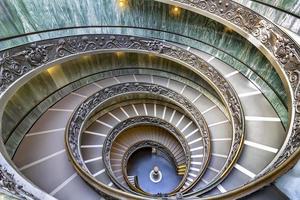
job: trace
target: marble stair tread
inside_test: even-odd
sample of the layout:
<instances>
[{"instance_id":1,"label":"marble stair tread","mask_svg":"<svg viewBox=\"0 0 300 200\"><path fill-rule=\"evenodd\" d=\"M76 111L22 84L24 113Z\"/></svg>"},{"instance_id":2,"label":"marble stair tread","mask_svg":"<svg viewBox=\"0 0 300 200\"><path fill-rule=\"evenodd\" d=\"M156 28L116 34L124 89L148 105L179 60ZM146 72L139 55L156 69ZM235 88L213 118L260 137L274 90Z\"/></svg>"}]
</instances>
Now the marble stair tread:
<instances>
[{"instance_id":1,"label":"marble stair tread","mask_svg":"<svg viewBox=\"0 0 300 200\"><path fill-rule=\"evenodd\" d=\"M227 118L222 111L221 111L215 107L215 108L203 114L208 125L216 123L221 122L228 120Z\"/></svg>"},{"instance_id":2,"label":"marble stair tread","mask_svg":"<svg viewBox=\"0 0 300 200\"><path fill-rule=\"evenodd\" d=\"M99 198L101 199L100 195L93 189L88 185L78 176L76 176L72 181L54 195L57 199L65 199L80 200L84 199L93 200L99 200ZM88 193L88 197L87 195Z\"/></svg>"},{"instance_id":3,"label":"marble stair tread","mask_svg":"<svg viewBox=\"0 0 300 200\"><path fill-rule=\"evenodd\" d=\"M75 173L75 171L72 166L69 162L67 156L65 152L62 153L54 157L52 157L42 162L36 164L26 169L22 170L21 170L24 175L29 178L34 184L38 186L45 191L49 193L51 193L58 186Z\"/></svg>"},{"instance_id":4,"label":"marble stair tread","mask_svg":"<svg viewBox=\"0 0 300 200\"><path fill-rule=\"evenodd\" d=\"M98 151L103 149L100 147L92 147L90 148L81 148L81 152L83 159L84 160L88 160L96 158L102 157L102 155L100 151Z\"/></svg>"},{"instance_id":5,"label":"marble stair tread","mask_svg":"<svg viewBox=\"0 0 300 200\"><path fill-rule=\"evenodd\" d=\"M84 132L82 138L82 145L96 145L103 144L103 143L105 139L106 138L98 135L91 134ZM92 129L97 131L99 129Z\"/></svg>"},{"instance_id":6,"label":"marble stair tread","mask_svg":"<svg viewBox=\"0 0 300 200\"><path fill-rule=\"evenodd\" d=\"M57 109L63 109L74 110L77 106L81 102L84 100L83 98L77 95L75 95L71 93L72 94L69 94L59 101L54 105L53 104L52 108Z\"/></svg>"},{"instance_id":7,"label":"marble stair tread","mask_svg":"<svg viewBox=\"0 0 300 200\"><path fill-rule=\"evenodd\" d=\"M216 145L212 145L211 148L211 152L215 154L228 155L231 149L231 146L227 144L229 143L227 141L223 142L225 141L221 142L220 141L216 143L213 143ZM216 147L217 145L217 149Z\"/></svg>"},{"instance_id":8,"label":"marble stair tread","mask_svg":"<svg viewBox=\"0 0 300 200\"><path fill-rule=\"evenodd\" d=\"M111 78L106 78L108 79L103 79L99 81L96 81L95 84L98 84L96 85L100 86L104 88L115 84L119 84L118 83L115 79Z\"/></svg>"},{"instance_id":9,"label":"marble stair tread","mask_svg":"<svg viewBox=\"0 0 300 200\"><path fill-rule=\"evenodd\" d=\"M241 94L246 93L255 92L259 91L251 82L242 75L239 72L238 74L231 76L228 78L226 79L230 82L237 93L237 94ZM225 74L224 76L226 76Z\"/></svg>"},{"instance_id":10,"label":"marble stair tread","mask_svg":"<svg viewBox=\"0 0 300 200\"><path fill-rule=\"evenodd\" d=\"M211 140L213 141L217 141L221 139L228 139L229 142L231 142L232 136L232 127L230 122L229 121L225 123L224 123L209 127L209 129L211 132Z\"/></svg>"},{"instance_id":11,"label":"marble stair tread","mask_svg":"<svg viewBox=\"0 0 300 200\"><path fill-rule=\"evenodd\" d=\"M194 105L198 108L200 112L203 112L212 107L216 105L206 97L203 95L201 95L194 103Z\"/></svg>"},{"instance_id":12,"label":"marble stair tread","mask_svg":"<svg viewBox=\"0 0 300 200\"><path fill-rule=\"evenodd\" d=\"M248 121L247 123L246 130L247 132L251 132L253 134L248 134L246 139L253 142L267 146L275 148L280 148L286 136L286 134L281 123L280 122L276 122L256 121ZM277 135L276 136L276 137L273 136Z\"/></svg>"},{"instance_id":13,"label":"marble stair tread","mask_svg":"<svg viewBox=\"0 0 300 200\"><path fill-rule=\"evenodd\" d=\"M94 84L89 84L85 86L77 90L76 89L76 93L84 96L88 96L87 97L96 92L102 89L100 88Z\"/></svg>"},{"instance_id":14,"label":"marble stair tread","mask_svg":"<svg viewBox=\"0 0 300 200\"><path fill-rule=\"evenodd\" d=\"M47 156L57 152L63 149L64 149L65 145L64 140L64 130L58 130L60 131L56 131L49 133L38 135L32 136L28 136L23 139L16 152L14 157L13 158L14 163L19 167L21 167L28 164ZM53 141L53 145L49 145L49 141Z\"/></svg>"},{"instance_id":15,"label":"marble stair tread","mask_svg":"<svg viewBox=\"0 0 300 200\"><path fill-rule=\"evenodd\" d=\"M239 169L233 168L229 175L228 174L228 179L226 178L221 184L225 189L229 191L230 190L241 186L248 182L248 181L252 179L247 175L238 170ZM239 177L240 178L235 178L235 177ZM221 193L219 190L218 193Z\"/></svg>"},{"instance_id":16,"label":"marble stair tread","mask_svg":"<svg viewBox=\"0 0 300 200\"><path fill-rule=\"evenodd\" d=\"M45 112L33 126L30 130L29 133L35 133L45 131L49 131L49 130L65 128L66 125L70 116L71 116L72 112L58 111L51 111L49 110Z\"/></svg>"},{"instance_id":17,"label":"marble stair tread","mask_svg":"<svg viewBox=\"0 0 300 200\"><path fill-rule=\"evenodd\" d=\"M242 104L244 111L244 113L247 113L247 116L251 116L270 117L277 117L278 119L278 116L273 107L271 106L265 106L270 104L266 98L261 94L255 94L257 95L253 95L245 97L241 97L240 100Z\"/></svg>"},{"instance_id":18,"label":"marble stair tread","mask_svg":"<svg viewBox=\"0 0 300 200\"><path fill-rule=\"evenodd\" d=\"M115 119L115 118L108 114L109 115L104 116L106 117L101 117L97 119L102 122L103 122L109 126L114 127L116 125L120 122L119 121ZM111 130L111 128L109 127L108 128Z\"/></svg>"},{"instance_id":19,"label":"marble stair tread","mask_svg":"<svg viewBox=\"0 0 300 200\"><path fill-rule=\"evenodd\" d=\"M246 145L245 146L242 152L243 156L239 158L240 159L236 162L238 163L245 168L251 172L252 172L257 175L260 172L273 160L273 158L276 154L272 152L259 150L259 149ZM259 162L253 162L253 160L259 160ZM254 159L252 160L249 159Z\"/></svg>"}]
</instances>

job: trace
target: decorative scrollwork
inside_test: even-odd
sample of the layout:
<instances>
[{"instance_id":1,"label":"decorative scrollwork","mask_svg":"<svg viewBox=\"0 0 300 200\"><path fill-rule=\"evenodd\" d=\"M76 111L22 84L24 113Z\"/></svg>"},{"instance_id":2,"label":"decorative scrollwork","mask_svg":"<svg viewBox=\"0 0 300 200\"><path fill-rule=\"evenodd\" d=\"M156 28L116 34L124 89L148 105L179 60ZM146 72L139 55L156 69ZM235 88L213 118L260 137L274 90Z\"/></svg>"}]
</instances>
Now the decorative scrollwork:
<instances>
[{"instance_id":1,"label":"decorative scrollwork","mask_svg":"<svg viewBox=\"0 0 300 200\"><path fill-rule=\"evenodd\" d=\"M48 52L47 48L54 45L38 45L35 43L32 43L28 49L23 51L22 53L24 54L25 58L30 64L34 66L38 66L38 65L46 63L48 60Z\"/></svg>"},{"instance_id":2,"label":"decorative scrollwork","mask_svg":"<svg viewBox=\"0 0 300 200\"><path fill-rule=\"evenodd\" d=\"M13 56L10 56L9 52L4 52L0 58L0 92L3 92L7 87L10 84L27 72L31 69L29 68L31 67L24 65L21 64L13 58Z\"/></svg>"},{"instance_id":3,"label":"decorative scrollwork","mask_svg":"<svg viewBox=\"0 0 300 200\"><path fill-rule=\"evenodd\" d=\"M272 171L286 160L300 147L299 128L300 112L299 108L300 104L300 93L299 89L300 83L300 57L298 52L297 52L295 43L291 40L276 31L275 27L270 24L264 20L260 20L258 29L254 32L258 32L260 34L255 34L255 36L260 38L261 42L266 44L280 64L282 64L283 68L285 71L291 86L293 90L293 95L294 99L293 103L296 113L294 121L292 126L292 130L291 135L284 151L279 157L274 164L265 174Z\"/></svg>"},{"instance_id":4,"label":"decorative scrollwork","mask_svg":"<svg viewBox=\"0 0 300 200\"><path fill-rule=\"evenodd\" d=\"M31 199L37 200L39 199L32 194L24 190L22 185L19 185L16 181L13 174L9 173L1 164L0 166L0 184L2 189L9 192L15 196L21 199L26 199L30 198Z\"/></svg>"},{"instance_id":5,"label":"decorative scrollwork","mask_svg":"<svg viewBox=\"0 0 300 200\"><path fill-rule=\"evenodd\" d=\"M87 36L81 36L83 37L73 38L59 39L58 42L56 49L57 57L62 57L66 55L67 53L69 54L73 54L79 52L83 52L96 49L96 42L98 41L98 37L93 37L94 41L92 40Z\"/></svg>"}]
</instances>

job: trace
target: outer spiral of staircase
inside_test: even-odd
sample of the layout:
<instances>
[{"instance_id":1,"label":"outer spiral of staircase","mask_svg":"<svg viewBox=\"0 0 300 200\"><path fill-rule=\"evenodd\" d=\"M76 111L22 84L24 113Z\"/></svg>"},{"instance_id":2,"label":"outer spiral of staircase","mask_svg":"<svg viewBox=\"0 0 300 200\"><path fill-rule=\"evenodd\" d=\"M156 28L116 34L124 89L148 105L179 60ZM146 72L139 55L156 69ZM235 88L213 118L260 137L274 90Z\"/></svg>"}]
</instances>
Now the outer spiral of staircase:
<instances>
[{"instance_id":1,"label":"outer spiral of staircase","mask_svg":"<svg viewBox=\"0 0 300 200\"><path fill-rule=\"evenodd\" d=\"M126 0L100 1L47 1L17 2L3 0L0 4L0 11L5 11L0 18L0 48L0 90L1 120L0 192L3 197L9 199L216 199L299 199L300 195L293 185L287 188L287 184L297 182L297 167L290 169L298 162L300 139L299 133L300 115L300 48L298 44L300 21L300 4L293 1L289 4L271 3L264 1L167 0L145 1ZM283 19L294 21L288 25Z\"/></svg>"}]
</instances>

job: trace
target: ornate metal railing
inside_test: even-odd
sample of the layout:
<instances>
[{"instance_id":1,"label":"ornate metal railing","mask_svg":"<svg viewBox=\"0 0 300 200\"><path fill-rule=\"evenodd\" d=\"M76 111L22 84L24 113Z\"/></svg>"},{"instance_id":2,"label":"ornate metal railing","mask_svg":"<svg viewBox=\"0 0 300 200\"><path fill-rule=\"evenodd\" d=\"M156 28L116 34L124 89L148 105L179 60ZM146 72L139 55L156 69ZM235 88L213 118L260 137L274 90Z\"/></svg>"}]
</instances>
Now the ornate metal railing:
<instances>
[{"instance_id":1,"label":"ornate metal railing","mask_svg":"<svg viewBox=\"0 0 300 200\"><path fill-rule=\"evenodd\" d=\"M79 167L82 171L87 168L82 161L82 157L80 153L79 142L80 144L79 138L85 124L89 119L99 108L105 101L110 100L121 95L128 96L128 94L136 93L140 95L143 94L152 94L156 96L162 96L167 100L171 100L185 111L192 119L198 127L202 137L204 153L204 158L200 176L196 180L200 178L208 164L210 156L210 139L208 127L199 110L187 99L176 92L162 86L146 83L124 83L111 86L101 90L89 97L81 104L80 104L71 117L66 132L66 141L70 157L78 164L74 166L78 170ZM180 143L187 147L186 141L178 131L174 130L171 125L163 120L157 120L156 118L146 117L137 117L135 118L131 118L120 123L107 135L103 147L103 160L106 167L109 171L109 175L113 173L110 167L110 150L113 142L120 132L124 131L127 128L133 126L137 123L151 123L166 128L173 133ZM112 175L112 180L116 179ZM90 178L85 176L82 178ZM195 181L191 187L197 182Z\"/></svg>"}]
</instances>

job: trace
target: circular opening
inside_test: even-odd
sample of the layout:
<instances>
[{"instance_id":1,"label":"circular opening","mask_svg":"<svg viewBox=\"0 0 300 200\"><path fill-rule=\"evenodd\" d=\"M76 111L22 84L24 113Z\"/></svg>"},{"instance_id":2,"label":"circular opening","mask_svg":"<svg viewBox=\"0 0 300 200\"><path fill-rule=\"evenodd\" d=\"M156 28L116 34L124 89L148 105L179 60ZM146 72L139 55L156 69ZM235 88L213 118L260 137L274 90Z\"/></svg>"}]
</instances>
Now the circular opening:
<instances>
[{"instance_id":1,"label":"circular opening","mask_svg":"<svg viewBox=\"0 0 300 200\"><path fill-rule=\"evenodd\" d=\"M128 160L127 171L128 176L135 176L138 182L138 186L144 191L154 195L159 194L166 194L171 192L175 189L182 179L182 176L178 175L175 163L168 156L163 150L159 150L154 148L147 147L139 149L132 154Z\"/></svg>"},{"instance_id":2,"label":"circular opening","mask_svg":"<svg viewBox=\"0 0 300 200\"><path fill-rule=\"evenodd\" d=\"M158 166L154 166L149 175L151 181L155 183L157 183L161 181L162 179L162 174Z\"/></svg>"}]
</instances>

